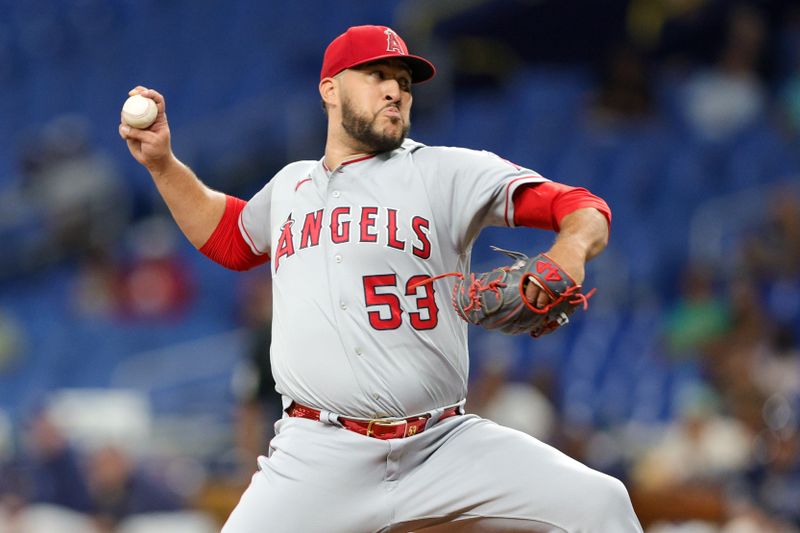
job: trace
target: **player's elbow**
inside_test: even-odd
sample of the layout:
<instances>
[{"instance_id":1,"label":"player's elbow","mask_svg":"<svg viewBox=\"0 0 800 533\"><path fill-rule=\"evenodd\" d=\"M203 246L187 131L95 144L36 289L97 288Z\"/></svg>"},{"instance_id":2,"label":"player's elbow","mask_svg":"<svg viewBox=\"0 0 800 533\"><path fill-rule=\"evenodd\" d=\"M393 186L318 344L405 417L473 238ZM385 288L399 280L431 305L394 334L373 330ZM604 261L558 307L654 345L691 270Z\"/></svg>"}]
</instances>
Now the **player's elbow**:
<instances>
[{"instance_id":1,"label":"player's elbow","mask_svg":"<svg viewBox=\"0 0 800 533\"><path fill-rule=\"evenodd\" d=\"M598 253L605 249L608 246L610 237L610 222L604 214L598 210L597 212L599 216L598 221L599 230L597 240Z\"/></svg>"},{"instance_id":2,"label":"player's elbow","mask_svg":"<svg viewBox=\"0 0 800 533\"><path fill-rule=\"evenodd\" d=\"M590 259L602 253L608 245L610 233L607 219L602 214L598 212L598 217L596 223L596 231L591 233L591 241L587 250L587 259Z\"/></svg>"}]
</instances>

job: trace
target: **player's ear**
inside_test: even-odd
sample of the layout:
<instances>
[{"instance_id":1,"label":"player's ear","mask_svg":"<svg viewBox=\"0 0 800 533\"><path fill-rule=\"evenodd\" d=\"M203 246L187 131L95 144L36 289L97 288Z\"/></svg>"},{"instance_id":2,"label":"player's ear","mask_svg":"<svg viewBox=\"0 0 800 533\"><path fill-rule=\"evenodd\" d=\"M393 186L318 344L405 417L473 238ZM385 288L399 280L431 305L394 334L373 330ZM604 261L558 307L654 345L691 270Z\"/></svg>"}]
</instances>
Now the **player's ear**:
<instances>
[{"instance_id":1,"label":"player's ear","mask_svg":"<svg viewBox=\"0 0 800 533\"><path fill-rule=\"evenodd\" d=\"M324 105L329 106L338 104L338 86L333 78L328 77L320 81L319 88L320 95Z\"/></svg>"}]
</instances>

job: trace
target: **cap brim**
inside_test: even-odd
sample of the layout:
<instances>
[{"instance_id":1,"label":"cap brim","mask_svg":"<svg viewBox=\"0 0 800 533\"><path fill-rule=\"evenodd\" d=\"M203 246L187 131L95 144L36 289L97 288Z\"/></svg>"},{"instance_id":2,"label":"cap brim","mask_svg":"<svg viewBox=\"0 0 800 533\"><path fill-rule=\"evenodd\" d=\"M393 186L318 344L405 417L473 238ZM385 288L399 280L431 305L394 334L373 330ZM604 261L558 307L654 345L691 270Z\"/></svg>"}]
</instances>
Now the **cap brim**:
<instances>
[{"instance_id":1,"label":"cap brim","mask_svg":"<svg viewBox=\"0 0 800 533\"><path fill-rule=\"evenodd\" d=\"M398 59L405 62L409 67L411 71L412 83L420 83L428 80L434 77L436 70L433 64L429 61L419 56L411 55L387 54L386 55L376 56L347 68L352 68L384 59Z\"/></svg>"},{"instance_id":2,"label":"cap brim","mask_svg":"<svg viewBox=\"0 0 800 533\"><path fill-rule=\"evenodd\" d=\"M433 64L427 60L419 56L415 56L403 56L402 59L408 64L411 69L412 75L412 83L418 83L426 81L434 77L436 70Z\"/></svg>"}]
</instances>

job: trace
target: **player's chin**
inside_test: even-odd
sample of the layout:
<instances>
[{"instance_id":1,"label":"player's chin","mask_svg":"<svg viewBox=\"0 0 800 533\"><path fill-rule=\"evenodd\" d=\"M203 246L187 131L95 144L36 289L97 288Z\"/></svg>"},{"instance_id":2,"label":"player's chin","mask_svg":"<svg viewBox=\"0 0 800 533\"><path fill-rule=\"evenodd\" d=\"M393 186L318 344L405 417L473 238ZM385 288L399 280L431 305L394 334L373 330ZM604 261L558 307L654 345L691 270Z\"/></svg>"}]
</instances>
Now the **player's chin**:
<instances>
[{"instance_id":1,"label":"player's chin","mask_svg":"<svg viewBox=\"0 0 800 533\"><path fill-rule=\"evenodd\" d=\"M392 139L396 141L402 142L406 135L408 130L402 120L398 119L396 121L392 121L383 127L379 133L380 136L388 139Z\"/></svg>"},{"instance_id":2,"label":"player's chin","mask_svg":"<svg viewBox=\"0 0 800 533\"><path fill-rule=\"evenodd\" d=\"M402 128L398 128L394 129L384 129L379 135L388 142L402 142L404 135Z\"/></svg>"}]
</instances>

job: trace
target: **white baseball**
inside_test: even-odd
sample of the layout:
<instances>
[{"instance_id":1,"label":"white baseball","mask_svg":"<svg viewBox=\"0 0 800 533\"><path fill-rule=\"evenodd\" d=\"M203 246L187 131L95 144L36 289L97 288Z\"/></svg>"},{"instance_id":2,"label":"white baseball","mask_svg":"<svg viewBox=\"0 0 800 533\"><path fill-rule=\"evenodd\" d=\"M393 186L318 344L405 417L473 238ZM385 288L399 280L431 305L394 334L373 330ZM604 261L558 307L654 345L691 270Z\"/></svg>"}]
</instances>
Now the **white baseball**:
<instances>
[{"instance_id":1,"label":"white baseball","mask_svg":"<svg viewBox=\"0 0 800 533\"><path fill-rule=\"evenodd\" d=\"M124 121L130 126L139 129L144 129L149 127L155 121L158 111L155 101L149 98L137 94L128 98L125 102L122 108L122 116Z\"/></svg>"}]
</instances>

